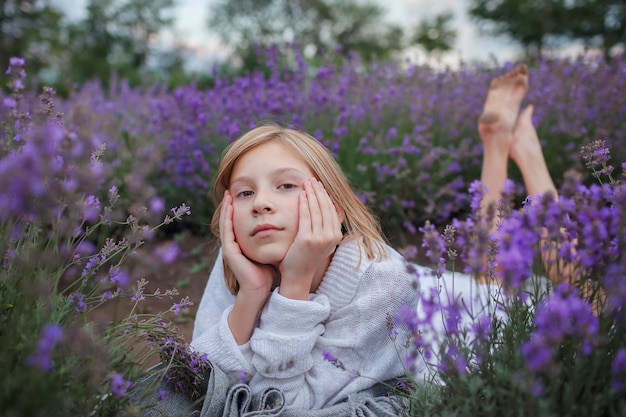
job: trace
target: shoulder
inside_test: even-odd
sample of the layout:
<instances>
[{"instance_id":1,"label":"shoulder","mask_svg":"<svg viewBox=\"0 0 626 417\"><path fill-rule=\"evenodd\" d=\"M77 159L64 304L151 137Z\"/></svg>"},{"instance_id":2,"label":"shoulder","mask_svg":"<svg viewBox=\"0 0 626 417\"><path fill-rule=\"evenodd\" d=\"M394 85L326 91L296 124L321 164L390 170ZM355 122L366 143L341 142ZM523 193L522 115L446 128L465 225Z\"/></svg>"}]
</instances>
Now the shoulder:
<instances>
[{"instance_id":1,"label":"shoulder","mask_svg":"<svg viewBox=\"0 0 626 417\"><path fill-rule=\"evenodd\" d=\"M407 261L403 256L394 249L385 245L386 252L386 256L379 260L375 260L371 262L361 278L361 286L367 287L367 291L377 290L386 294L399 293L415 294L417 289L417 276L415 272L415 266Z\"/></svg>"},{"instance_id":2,"label":"shoulder","mask_svg":"<svg viewBox=\"0 0 626 417\"><path fill-rule=\"evenodd\" d=\"M331 309L335 310L344 306L365 293L372 291L372 295L381 293L392 294L400 292L415 293L415 276L409 263L394 248L384 244L385 253L380 256L370 260L356 241L349 241L341 244L338 248L317 292L327 295L331 302Z\"/></svg>"}]
</instances>

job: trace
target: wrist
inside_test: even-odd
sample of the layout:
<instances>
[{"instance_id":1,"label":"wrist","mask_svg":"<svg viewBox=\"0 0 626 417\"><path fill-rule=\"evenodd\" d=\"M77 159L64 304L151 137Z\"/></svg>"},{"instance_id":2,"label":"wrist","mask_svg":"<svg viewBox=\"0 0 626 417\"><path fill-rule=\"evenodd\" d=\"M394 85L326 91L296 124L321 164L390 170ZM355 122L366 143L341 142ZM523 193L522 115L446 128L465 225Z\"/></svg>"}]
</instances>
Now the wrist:
<instances>
[{"instance_id":1,"label":"wrist","mask_svg":"<svg viewBox=\"0 0 626 417\"><path fill-rule=\"evenodd\" d=\"M311 291L312 275L310 278L306 277L301 277L298 279L281 278L281 282L279 288L279 293L283 296L287 298L298 300L308 300L309 295Z\"/></svg>"},{"instance_id":2,"label":"wrist","mask_svg":"<svg viewBox=\"0 0 626 417\"><path fill-rule=\"evenodd\" d=\"M266 301L269 296L269 291L260 293L251 293L239 290L232 309L228 317L228 324L235 341L240 345L246 343L250 338L254 330L258 316Z\"/></svg>"},{"instance_id":3,"label":"wrist","mask_svg":"<svg viewBox=\"0 0 626 417\"><path fill-rule=\"evenodd\" d=\"M241 286L237 294L235 303L239 302L239 303L243 305L254 306L262 307L271 293L271 287L267 287L253 288L254 289L242 287Z\"/></svg>"}]
</instances>

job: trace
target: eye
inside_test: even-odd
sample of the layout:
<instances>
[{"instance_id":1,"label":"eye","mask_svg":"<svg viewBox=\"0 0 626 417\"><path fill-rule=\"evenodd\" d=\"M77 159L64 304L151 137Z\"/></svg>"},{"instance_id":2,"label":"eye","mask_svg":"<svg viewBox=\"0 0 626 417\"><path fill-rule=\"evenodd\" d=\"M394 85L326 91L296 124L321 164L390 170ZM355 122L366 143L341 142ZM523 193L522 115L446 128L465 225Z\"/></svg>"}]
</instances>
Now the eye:
<instances>
[{"instance_id":1,"label":"eye","mask_svg":"<svg viewBox=\"0 0 626 417\"><path fill-rule=\"evenodd\" d=\"M297 185L289 183L285 183L278 186L279 189L288 190L297 188Z\"/></svg>"},{"instance_id":2,"label":"eye","mask_svg":"<svg viewBox=\"0 0 626 417\"><path fill-rule=\"evenodd\" d=\"M243 191L242 191L237 194L236 197L242 198L244 197L248 197L253 195L253 191L247 190Z\"/></svg>"}]
</instances>

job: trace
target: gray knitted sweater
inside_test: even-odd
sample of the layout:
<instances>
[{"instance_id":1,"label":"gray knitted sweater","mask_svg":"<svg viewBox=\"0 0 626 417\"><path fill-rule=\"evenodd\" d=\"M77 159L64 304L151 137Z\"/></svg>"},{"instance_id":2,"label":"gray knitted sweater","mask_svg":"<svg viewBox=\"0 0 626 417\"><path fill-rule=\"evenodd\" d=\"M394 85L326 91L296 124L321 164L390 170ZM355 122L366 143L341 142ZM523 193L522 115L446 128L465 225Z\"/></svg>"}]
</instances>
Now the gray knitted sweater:
<instances>
[{"instance_id":1,"label":"gray knitted sweater","mask_svg":"<svg viewBox=\"0 0 626 417\"><path fill-rule=\"evenodd\" d=\"M280 295L277 289L272 293L262 311L250 341L243 345L237 345L228 326L227 318L235 299L225 287L223 276L223 263L220 251L198 309L191 345L197 350L206 354L213 365L228 375L244 373L250 377L246 382L252 396L260 396L267 392L280 392L285 409L313 410L325 408L345 400L352 394L366 390L380 382L403 376L403 346L408 335L408 328L398 325L390 332L388 317L395 318L401 306L418 307L414 273L408 272L404 258L391 248L387 246L387 257L379 262L362 255L356 242L348 241L339 246L316 293L310 295L307 301L289 299Z\"/></svg>"}]
</instances>

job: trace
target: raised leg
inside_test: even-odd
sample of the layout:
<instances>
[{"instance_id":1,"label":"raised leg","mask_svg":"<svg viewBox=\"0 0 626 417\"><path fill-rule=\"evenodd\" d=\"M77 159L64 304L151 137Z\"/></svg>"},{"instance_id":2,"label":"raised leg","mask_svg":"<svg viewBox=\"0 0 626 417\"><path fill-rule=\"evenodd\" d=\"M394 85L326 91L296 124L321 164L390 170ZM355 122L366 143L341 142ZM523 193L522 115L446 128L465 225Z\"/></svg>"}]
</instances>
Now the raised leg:
<instances>
[{"instance_id":1,"label":"raised leg","mask_svg":"<svg viewBox=\"0 0 626 417\"><path fill-rule=\"evenodd\" d=\"M507 169L511 145L514 139L513 133L518 116L521 103L528 89L528 68L524 65L520 65L510 72L491 81L483 112L478 121L478 129L483 145L483 160L480 179L482 184L487 190L483 197L481 206L484 211L492 204L497 202L502 196L502 192L507 178Z\"/></svg>"},{"instance_id":2,"label":"raised leg","mask_svg":"<svg viewBox=\"0 0 626 417\"><path fill-rule=\"evenodd\" d=\"M533 106L530 105L522 111L518 118L513 131L513 140L510 147L510 157L518 166L522 174L527 194L532 197L550 192L557 196L557 191L548 169L536 131L532 123Z\"/></svg>"}]
</instances>

